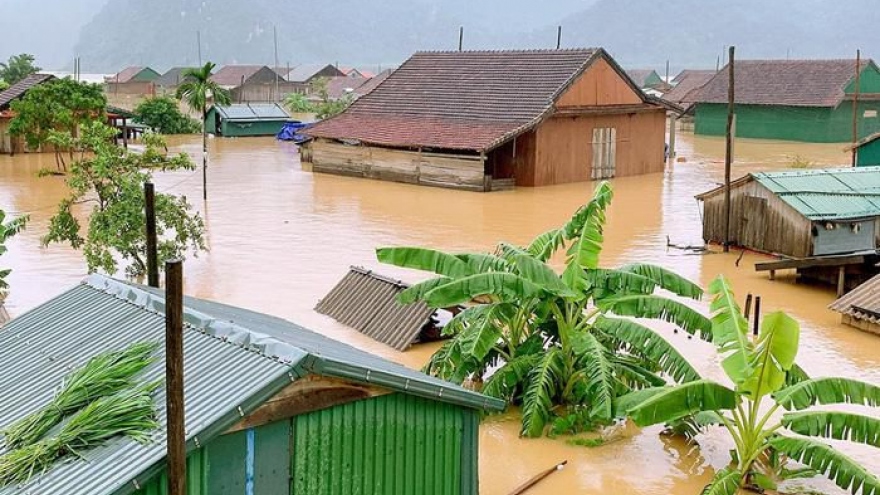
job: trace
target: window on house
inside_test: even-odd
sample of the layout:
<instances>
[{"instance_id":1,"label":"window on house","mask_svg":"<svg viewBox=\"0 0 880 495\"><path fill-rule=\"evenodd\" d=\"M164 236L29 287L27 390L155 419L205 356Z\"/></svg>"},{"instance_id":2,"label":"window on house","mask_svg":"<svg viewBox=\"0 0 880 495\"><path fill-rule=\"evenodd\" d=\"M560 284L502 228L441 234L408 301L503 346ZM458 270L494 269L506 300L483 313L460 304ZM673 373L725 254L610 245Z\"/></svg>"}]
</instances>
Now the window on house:
<instances>
[{"instance_id":1,"label":"window on house","mask_svg":"<svg viewBox=\"0 0 880 495\"><path fill-rule=\"evenodd\" d=\"M612 127L605 128L594 128L592 142L592 179L605 179L614 177L616 170L616 129Z\"/></svg>"}]
</instances>

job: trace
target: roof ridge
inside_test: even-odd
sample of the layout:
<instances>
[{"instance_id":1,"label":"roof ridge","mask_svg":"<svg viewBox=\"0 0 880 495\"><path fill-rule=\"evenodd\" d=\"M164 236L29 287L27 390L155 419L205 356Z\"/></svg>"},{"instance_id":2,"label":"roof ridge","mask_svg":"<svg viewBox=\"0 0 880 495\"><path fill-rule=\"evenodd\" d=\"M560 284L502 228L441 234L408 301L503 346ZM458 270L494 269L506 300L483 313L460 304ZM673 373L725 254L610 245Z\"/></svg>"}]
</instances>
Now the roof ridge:
<instances>
[{"instance_id":1,"label":"roof ridge","mask_svg":"<svg viewBox=\"0 0 880 495\"><path fill-rule=\"evenodd\" d=\"M413 55L420 54L504 54L508 53L513 54L536 53L553 53L562 52L567 53L589 51L597 51L602 47L574 47L570 48L558 48L514 49L492 49L470 50L417 50Z\"/></svg>"},{"instance_id":2,"label":"roof ridge","mask_svg":"<svg viewBox=\"0 0 880 495\"><path fill-rule=\"evenodd\" d=\"M199 333L247 351L255 352L268 359L288 365L294 366L312 353L291 344L249 329L230 321L220 320L209 315L189 308L184 303L183 312L184 326ZM129 303L151 313L165 316L165 298L134 286L99 274L91 274L81 284ZM273 351L269 352L270 347Z\"/></svg>"}]
</instances>

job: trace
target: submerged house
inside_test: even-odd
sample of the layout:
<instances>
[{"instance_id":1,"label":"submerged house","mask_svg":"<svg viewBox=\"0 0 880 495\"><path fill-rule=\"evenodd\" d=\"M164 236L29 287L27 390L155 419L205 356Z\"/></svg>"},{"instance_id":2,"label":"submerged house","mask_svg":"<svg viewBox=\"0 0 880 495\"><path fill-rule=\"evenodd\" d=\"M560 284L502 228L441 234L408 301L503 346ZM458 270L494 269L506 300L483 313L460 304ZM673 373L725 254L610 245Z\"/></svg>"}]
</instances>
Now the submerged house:
<instances>
[{"instance_id":1,"label":"submerged house","mask_svg":"<svg viewBox=\"0 0 880 495\"><path fill-rule=\"evenodd\" d=\"M179 85L187 80L187 76L183 74L189 70L196 70L199 68L193 67L173 67L156 79L155 84L161 92L168 94L173 94Z\"/></svg>"},{"instance_id":2,"label":"submerged house","mask_svg":"<svg viewBox=\"0 0 880 495\"><path fill-rule=\"evenodd\" d=\"M853 137L853 108L857 91L855 83L856 60L736 60L735 74L736 137L776 139L811 142L851 142ZM728 67L724 67L694 97L695 134L721 136L725 134L728 98ZM866 60L859 65L858 136L864 136L880 131L880 71L874 61Z\"/></svg>"},{"instance_id":3,"label":"submerged house","mask_svg":"<svg viewBox=\"0 0 880 495\"><path fill-rule=\"evenodd\" d=\"M713 70L696 70L688 69L682 71L672 79L673 88L663 95L664 99L685 108L690 107L695 101L698 90L711 80L717 71Z\"/></svg>"},{"instance_id":4,"label":"submerged house","mask_svg":"<svg viewBox=\"0 0 880 495\"><path fill-rule=\"evenodd\" d=\"M14 115L11 109L11 105L13 101L23 98L28 91L35 86L49 82L56 78L49 74L38 73L29 75L20 81L4 90L0 91L0 153L5 153L12 154L18 151L27 151L27 147L21 137L13 137L10 133L10 125Z\"/></svg>"},{"instance_id":5,"label":"submerged house","mask_svg":"<svg viewBox=\"0 0 880 495\"><path fill-rule=\"evenodd\" d=\"M645 95L604 49L502 51L418 52L342 114L314 125L307 131L314 139L306 145L306 155L311 157L313 171L478 191L490 191L519 186L540 186L661 172L664 168L664 144L666 109L661 101Z\"/></svg>"},{"instance_id":6,"label":"submerged house","mask_svg":"<svg viewBox=\"0 0 880 495\"><path fill-rule=\"evenodd\" d=\"M149 67L140 67L134 66L125 69L112 76L106 78L104 88L106 94L111 95L121 94L124 95L154 95L156 92L156 82L161 77L160 73Z\"/></svg>"},{"instance_id":7,"label":"submerged house","mask_svg":"<svg viewBox=\"0 0 880 495\"><path fill-rule=\"evenodd\" d=\"M287 75L288 80L305 88L307 88L315 81L321 78L346 77L348 75L333 64L304 64L293 67ZM352 77L364 77L359 74L352 74Z\"/></svg>"},{"instance_id":8,"label":"submerged house","mask_svg":"<svg viewBox=\"0 0 880 495\"><path fill-rule=\"evenodd\" d=\"M753 173L731 182L731 243L757 251L797 258L874 251L880 244L880 166L855 168L823 169ZM703 204L703 237L706 242L722 242L724 238L724 186L696 196Z\"/></svg>"},{"instance_id":9,"label":"submerged house","mask_svg":"<svg viewBox=\"0 0 880 495\"><path fill-rule=\"evenodd\" d=\"M644 90L656 90L662 92L666 91L670 87L656 71L652 69L627 69L626 73L638 87Z\"/></svg>"},{"instance_id":10,"label":"submerged house","mask_svg":"<svg viewBox=\"0 0 880 495\"><path fill-rule=\"evenodd\" d=\"M502 401L477 394L330 339L280 319L213 302L186 297L184 312L184 373L188 495L286 494L407 493L433 495L478 495L478 428L481 411L502 409ZM0 428L49 403L64 377L103 351L123 349L136 342L163 342L165 332L164 291L137 286L94 275L78 286L4 325L0 340ZM82 495L152 495L165 493L165 460L166 444L164 388L160 388L154 399L160 426L145 445L121 436L35 475L28 483L0 488L2 495L49 494ZM164 346L159 345L158 360L143 372L143 381L162 378L164 371Z\"/></svg>"},{"instance_id":11,"label":"submerged house","mask_svg":"<svg viewBox=\"0 0 880 495\"><path fill-rule=\"evenodd\" d=\"M304 85L289 81L286 77L288 70L281 68L273 69L267 66L253 65L228 65L223 67L212 76L212 80L229 91L233 103L260 103L281 101L288 94L306 91Z\"/></svg>"},{"instance_id":12,"label":"submerged house","mask_svg":"<svg viewBox=\"0 0 880 495\"><path fill-rule=\"evenodd\" d=\"M848 148L849 151L855 151L856 155L856 166L880 166L880 131L862 139L854 145Z\"/></svg>"},{"instance_id":13,"label":"submerged house","mask_svg":"<svg viewBox=\"0 0 880 495\"><path fill-rule=\"evenodd\" d=\"M841 314L843 323L856 328L880 335L880 275L877 275L830 305L829 308Z\"/></svg>"},{"instance_id":14,"label":"submerged house","mask_svg":"<svg viewBox=\"0 0 880 495\"><path fill-rule=\"evenodd\" d=\"M245 103L226 106L213 105L207 112L205 124L206 131L217 136L230 137L261 136L275 136L290 118L287 112L281 105L273 103Z\"/></svg>"}]
</instances>

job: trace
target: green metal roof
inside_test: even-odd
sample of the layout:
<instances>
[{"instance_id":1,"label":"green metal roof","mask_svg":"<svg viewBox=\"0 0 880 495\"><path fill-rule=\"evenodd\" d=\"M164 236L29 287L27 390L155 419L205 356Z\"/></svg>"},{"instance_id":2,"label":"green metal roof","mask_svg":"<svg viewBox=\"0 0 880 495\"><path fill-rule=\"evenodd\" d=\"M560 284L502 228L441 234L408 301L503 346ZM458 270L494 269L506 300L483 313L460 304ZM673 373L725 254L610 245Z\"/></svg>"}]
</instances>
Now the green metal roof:
<instances>
[{"instance_id":1,"label":"green metal roof","mask_svg":"<svg viewBox=\"0 0 880 495\"><path fill-rule=\"evenodd\" d=\"M880 216L880 167L859 167L853 168L823 169L753 173L752 177L810 220L842 220Z\"/></svg>"},{"instance_id":2,"label":"green metal roof","mask_svg":"<svg viewBox=\"0 0 880 495\"><path fill-rule=\"evenodd\" d=\"M434 378L322 336L284 320L233 307L187 297L185 312L185 355L186 423L188 449L194 449L226 430L300 376L313 373L383 386L393 390L471 408L502 409L503 403ZM97 354L110 349L121 349L137 341L162 341L164 337L164 301L162 291L135 286L94 274L76 287L6 324L0 334L0 421L0 429L49 402L65 376ZM162 469L165 451L164 392L158 392L156 403L162 425L154 434L154 442L144 445L122 437L84 453L84 458L61 463L24 485L1 488L0 495L20 495L42 493L117 495L132 493ZM164 376L163 356L145 372L145 380Z\"/></svg>"},{"instance_id":3,"label":"green metal roof","mask_svg":"<svg viewBox=\"0 0 880 495\"><path fill-rule=\"evenodd\" d=\"M215 106L213 107L220 115L224 120L237 121L285 120L290 118L287 112L280 105L273 103L244 103L242 104L234 104L227 106Z\"/></svg>"}]
</instances>

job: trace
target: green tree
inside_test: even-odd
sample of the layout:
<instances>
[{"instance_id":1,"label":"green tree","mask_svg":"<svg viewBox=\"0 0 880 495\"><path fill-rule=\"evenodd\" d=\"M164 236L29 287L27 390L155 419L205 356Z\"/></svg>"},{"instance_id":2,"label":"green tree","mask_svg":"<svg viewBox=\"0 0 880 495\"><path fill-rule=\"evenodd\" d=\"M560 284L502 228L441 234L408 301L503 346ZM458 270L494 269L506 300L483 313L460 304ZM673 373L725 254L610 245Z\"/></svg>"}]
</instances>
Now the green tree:
<instances>
[{"instance_id":1,"label":"green tree","mask_svg":"<svg viewBox=\"0 0 880 495\"><path fill-rule=\"evenodd\" d=\"M551 433L575 431L612 422L617 398L631 391L667 384L667 379L680 383L698 380L699 375L683 356L658 333L629 317L666 320L689 333L709 338L711 325L708 319L676 298L655 293L661 289L681 297L699 299L703 292L698 286L661 267L640 263L613 269L599 268L606 211L613 197L609 184L602 183L589 203L577 211L563 227L540 234L527 248L501 243L495 254L474 253L452 254L421 248L378 248L378 260L398 266L429 271L439 275L402 292L399 301L405 304L420 300L436 309L467 305L443 330L453 337L438 350L424 369L429 373L459 383L485 381L482 392L522 406L522 434L529 437L541 436L551 424ZM559 251L567 253L564 273L558 275L547 263Z\"/></svg>"},{"instance_id":2,"label":"green tree","mask_svg":"<svg viewBox=\"0 0 880 495\"><path fill-rule=\"evenodd\" d=\"M29 54L24 53L17 55L11 56L6 63L0 63L0 80L4 81L9 85L15 84L30 75L38 72L42 69L34 65L35 57Z\"/></svg>"},{"instance_id":3,"label":"green tree","mask_svg":"<svg viewBox=\"0 0 880 495\"><path fill-rule=\"evenodd\" d=\"M10 239L24 229L28 220L27 216L18 217L7 222L5 210L0 209L0 256L6 253L8 249L5 245L6 241ZM9 286L5 278L11 273L11 269L4 269L0 268L0 302L1 304L8 290Z\"/></svg>"},{"instance_id":4,"label":"green tree","mask_svg":"<svg viewBox=\"0 0 880 495\"><path fill-rule=\"evenodd\" d=\"M6 80L0 79L0 91L2 91L8 88L9 86L9 84L4 81Z\"/></svg>"},{"instance_id":5,"label":"green tree","mask_svg":"<svg viewBox=\"0 0 880 495\"><path fill-rule=\"evenodd\" d=\"M190 134L198 132L200 128L199 123L181 112L175 99L164 96L157 96L143 101L135 108L134 113L137 121L149 127L158 133L167 135L172 134Z\"/></svg>"},{"instance_id":6,"label":"green tree","mask_svg":"<svg viewBox=\"0 0 880 495\"><path fill-rule=\"evenodd\" d=\"M55 138L54 142L49 141L52 131L59 131L69 136L75 136L79 127L93 121L104 121L106 100L100 85L75 81L69 78L54 80L31 88L22 99L12 102L11 107L15 114L10 125L10 134L23 136L29 148L35 149L47 144L55 145L56 161L59 171L66 171L66 164L61 153L71 152L71 142Z\"/></svg>"},{"instance_id":7,"label":"green tree","mask_svg":"<svg viewBox=\"0 0 880 495\"><path fill-rule=\"evenodd\" d=\"M226 106L231 104L231 97L230 92L211 79L212 74L215 64L208 61L203 67L195 69L186 69L182 75L184 80L177 89L176 98L183 101L192 109L199 112L202 117L202 127L203 147L202 151L203 171L203 199L207 200L207 172L208 158L206 121L207 117L209 100L213 100L214 105Z\"/></svg>"},{"instance_id":8,"label":"green tree","mask_svg":"<svg viewBox=\"0 0 880 495\"><path fill-rule=\"evenodd\" d=\"M309 100L307 96L301 93L290 93L285 97L284 104L291 112L300 113L312 113L316 111L314 103Z\"/></svg>"},{"instance_id":9,"label":"green tree","mask_svg":"<svg viewBox=\"0 0 880 495\"><path fill-rule=\"evenodd\" d=\"M75 249L82 249L90 272L101 270L109 274L116 273L120 259L127 262L126 274L135 277L145 273L146 244L143 184L151 180L153 170L193 170L195 166L186 154L168 155L162 137L157 134L149 133L144 136L145 149L141 152L130 152L111 143L116 130L99 122L85 123L79 137L71 138L80 158L72 164L67 182L71 194L59 203L57 213L51 218L48 232L42 239L44 246L54 242L68 243ZM199 215L191 212L191 207L183 197L157 193L155 198L159 259L181 258L189 250L195 254L205 249L203 221ZM87 231L83 237L80 222L74 214L74 208L83 204L93 204L88 221Z\"/></svg>"},{"instance_id":10,"label":"green tree","mask_svg":"<svg viewBox=\"0 0 880 495\"><path fill-rule=\"evenodd\" d=\"M320 101L313 105L313 110L316 114L317 118L323 120L339 114L346 110L354 101L354 97L350 94L346 94L337 99L330 96L328 86L329 80L323 77L315 80L312 84L312 91L317 94Z\"/></svg>"},{"instance_id":11,"label":"green tree","mask_svg":"<svg viewBox=\"0 0 880 495\"><path fill-rule=\"evenodd\" d=\"M774 489L779 478L794 474L785 466L788 460L803 463L816 473L823 473L842 488L868 495L880 494L880 480L854 460L814 437L844 440L880 447L880 419L849 412L812 409L814 405L845 404L880 406L880 386L844 378L809 378L795 362L799 345L799 324L781 311L769 314L762 319L759 336L749 337L748 324L726 279L720 276L710 287L714 343L722 357L721 366L734 385L732 389L706 379L676 386L641 390L620 399L619 407L639 426L670 423L678 430L694 435L711 425L722 425L734 441L733 459L730 466L719 471L703 493L713 495L733 495L743 486ZM803 477L804 471L793 471Z\"/></svg>"}]
</instances>

